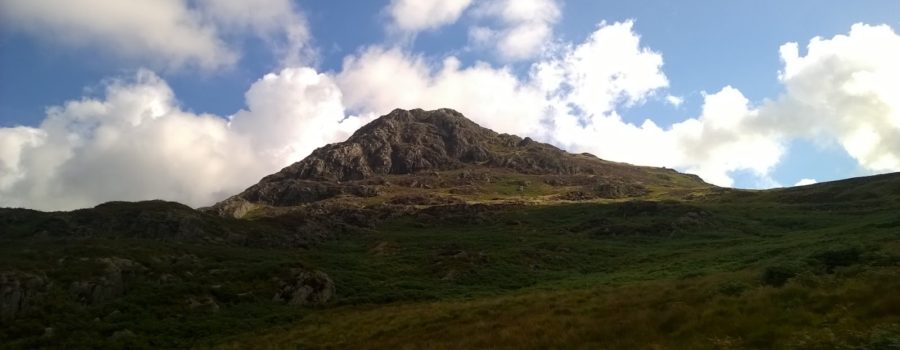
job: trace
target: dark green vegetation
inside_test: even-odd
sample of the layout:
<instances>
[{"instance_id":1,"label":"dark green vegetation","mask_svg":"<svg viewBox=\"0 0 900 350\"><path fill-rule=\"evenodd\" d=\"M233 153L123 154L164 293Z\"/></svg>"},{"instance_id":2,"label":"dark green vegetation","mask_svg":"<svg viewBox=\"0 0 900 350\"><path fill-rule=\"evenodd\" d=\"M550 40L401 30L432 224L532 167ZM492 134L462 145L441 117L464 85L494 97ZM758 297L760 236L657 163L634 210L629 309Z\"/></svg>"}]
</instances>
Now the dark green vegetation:
<instances>
[{"instance_id":1,"label":"dark green vegetation","mask_svg":"<svg viewBox=\"0 0 900 350\"><path fill-rule=\"evenodd\" d=\"M2 348L406 348L769 349L900 349L900 173L795 188L763 191L725 190L665 169L630 167L577 154L575 163L533 162L529 152L538 152L538 160L555 150L527 144L498 153L487 152L487 159L518 159L512 168L470 164L405 174L389 170L354 181L287 179L280 186L263 185L202 212L169 202L113 203L68 213L46 213L17 209L0 209L0 344ZM584 161L589 172L559 169ZM330 174L338 168L325 166L313 169Z\"/></svg>"},{"instance_id":2,"label":"dark green vegetation","mask_svg":"<svg viewBox=\"0 0 900 350\"><path fill-rule=\"evenodd\" d=\"M900 198L895 193L900 176L884 176L842 183L764 192L727 192L692 201L637 201L442 207L437 215L426 210L385 220L372 227L353 229L306 249L265 247L175 239L145 234L130 235L137 227L115 226L126 231L81 237L53 234L51 227L63 213L19 213L47 218L20 220L49 230L9 223L10 211L3 213L5 231L0 251L0 270L31 274L47 281L27 313L6 324L0 332L2 343L11 348L56 347L182 347L203 345L233 347L366 347L421 346L437 348L498 346L539 348L561 344L580 344L588 348L809 348L888 349L900 346ZM277 279L287 269L306 266L326 271L336 284L337 296L325 306L292 306L272 301ZM137 267L123 270L123 292L93 301L73 297L72 283L101 279L106 268L99 259L112 257L133 261ZM130 216L176 217L178 222L194 220L226 230L241 230L246 225L276 226L272 223L224 219L184 210L177 204L151 202ZM824 202L804 200L851 185L871 195ZM97 210L134 210L124 203L107 205ZM40 232L25 239L24 232Z\"/></svg>"}]
</instances>

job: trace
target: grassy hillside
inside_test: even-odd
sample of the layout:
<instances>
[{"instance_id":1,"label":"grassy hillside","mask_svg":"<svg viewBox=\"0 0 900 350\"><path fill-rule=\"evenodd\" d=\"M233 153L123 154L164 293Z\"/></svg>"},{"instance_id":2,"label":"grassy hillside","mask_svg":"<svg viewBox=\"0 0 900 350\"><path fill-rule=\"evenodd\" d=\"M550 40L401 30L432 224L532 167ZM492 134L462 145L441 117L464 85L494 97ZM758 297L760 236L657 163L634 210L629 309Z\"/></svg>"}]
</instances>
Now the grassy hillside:
<instances>
[{"instance_id":1,"label":"grassy hillside","mask_svg":"<svg viewBox=\"0 0 900 350\"><path fill-rule=\"evenodd\" d=\"M642 202L540 206L502 210L479 222L399 219L366 234L324 244L309 257L332 274L346 293L335 310L313 310L296 324L231 337L220 348L268 347L405 348L538 348L557 347L610 348L803 348L900 349L900 265L900 224L895 197L869 198L893 205L865 207L849 201L839 209L823 209L821 204L780 204L767 198L785 193L763 192L747 194L730 194L725 198L704 203Z\"/></svg>"},{"instance_id":2,"label":"grassy hillside","mask_svg":"<svg viewBox=\"0 0 900 350\"><path fill-rule=\"evenodd\" d=\"M137 226L132 219L97 230L98 223L73 214L5 210L0 217L7 231L0 235L0 270L39 280L40 297L22 315L0 327L0 344L7 348L427 348L741 349L745 348L858 349L900 349L900 207L900 176L892 175L791 189L767 191L704 190L626 200L550 201L539 185L525 193L501 180L491 183L512 196L536 199L479 204L478 192L465 199L470 204L412 205L405 213L357 225L321 226L324 238L299 246L255 244L254 237L288 234L292 221L288 217L229 220L158 203L134 212L115 204L99 209L108 215L151 218ZM336 294L325 306L295 306L273 301L279 282L292 267L322 270L335 282ZM148 222L181 223L178 229L206 234L181 237L147 233ZM114 261L121 276L121 290L107 288L89 295L72 290L88 281L100 286L118 286L108 272ZM52 233L62 219L67 230L84 234Z\"/></svg>"}]
</instances>

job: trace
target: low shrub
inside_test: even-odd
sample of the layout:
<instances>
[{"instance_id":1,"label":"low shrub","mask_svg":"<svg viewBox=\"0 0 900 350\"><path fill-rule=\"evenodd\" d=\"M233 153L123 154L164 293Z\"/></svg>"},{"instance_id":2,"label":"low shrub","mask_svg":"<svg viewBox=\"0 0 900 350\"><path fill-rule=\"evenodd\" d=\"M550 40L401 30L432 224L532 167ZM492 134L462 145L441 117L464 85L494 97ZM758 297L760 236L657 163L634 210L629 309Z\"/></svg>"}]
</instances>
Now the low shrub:
<instances>
[{"instance_id":1,"label":"low shrub","mask_svg":"<svg viewBox=\"0 0 900 350\"><path fill-rule=\"evenodd\" d=\"M745 283L738 281L729 281L720 285L718 289L719 293L728 296L737 296L741 294L750 289L750 286Z\"/></svg>"},{"instance_id":2,"label":"low shrub","mask_svg":"<svg viewBox=\"0 0 900 350\"><path fill-rule=\"evenodd\" d=\"M800 269L792 265L776 265L767 267L766 267L762 273L761 278L761 282L765 285L776 287L781 287L789 280L797 275L800 271Z\"/></svg>"},{"instance_id":3,"label":"low shrub","mask_svg":"<svg viewBox=\"0 0 900 350\"><path fill-rule=\"evenodd\" d=\"M860 263L863 251L863 250L857 247L847 247L843 248L831 249L819 253L812 256L813 260L820 264L829 273L833 273L835 268L854 265Z\"/></svg>"}]
</instances>

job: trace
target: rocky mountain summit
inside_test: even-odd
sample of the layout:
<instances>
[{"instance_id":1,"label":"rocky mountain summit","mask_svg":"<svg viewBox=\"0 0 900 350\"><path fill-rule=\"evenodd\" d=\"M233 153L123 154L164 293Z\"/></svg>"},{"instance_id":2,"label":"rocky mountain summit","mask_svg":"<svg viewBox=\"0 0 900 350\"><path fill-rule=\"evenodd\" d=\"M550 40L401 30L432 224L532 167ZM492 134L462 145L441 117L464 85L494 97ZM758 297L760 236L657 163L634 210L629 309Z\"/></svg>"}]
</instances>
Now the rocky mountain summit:
<instances>
[{"instance_id":1,"label":"rocky mountain summit","mask_svg":"<svg viewBox=\"0 0 900 350\"><path fill-rule=\"evenodd\" d=\"M471 192L485 194L485 184L515 178L521 191L531 183L537 182L567 190L558 194L557 199L581 200L585 199L635 197L645 195L656 185L684 188L709 186L696 176L681 174L669 169L644 167L606 161L589 154L572 154L551 145L508 134L500 134L480 126L453 109L441 109L430 111L397 109L359 129L348 140L319 148L306 158L262 179L259 183L209 209L222 215L240 217L262 206L287 207L322 201L340 197L390 197L391 188L401 187L435 189L455 195Z\"/></svg>"},{"instance_id":2,"label":"rocky mountain summit","mask_svg":"<svg viewBox=\"0 0 900 350\"><path fill-rule=\"evenodd\" d=\"M263 183L276 182L294 179L328 181L348 181L365 179L380 175L399 174L411 174L419 172L457 169L469 164L508 168L524 173L545 174L560 174L591 173L597 171L600 163L586 162L553 146L506 134L499 134L480 126L452 109L442 109L431 111L397 109L359 129L347 141L319 148L307 158L263 179Z\"/></svg>"}]
</instances>

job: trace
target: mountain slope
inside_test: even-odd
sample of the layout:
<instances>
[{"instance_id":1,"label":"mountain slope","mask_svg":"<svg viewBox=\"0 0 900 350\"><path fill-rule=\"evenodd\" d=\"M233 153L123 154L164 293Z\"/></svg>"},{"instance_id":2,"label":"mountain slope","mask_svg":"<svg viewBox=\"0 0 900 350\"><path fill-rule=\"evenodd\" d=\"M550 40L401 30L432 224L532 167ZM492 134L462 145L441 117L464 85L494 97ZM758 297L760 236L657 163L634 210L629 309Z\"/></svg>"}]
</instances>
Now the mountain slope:
<instances>
[{"instance_id":1,"label":"mountain slope","mask_svg":"<svg viewBox=\"0 0 900 350\"><path fill-rule=\"evenodd\" d=\"M212 210L223 215L240 217L255 208L266 206L285 207L326 200L341 196L379 198L386 202L399 192L406 196L415 191L397 191L401 188L427 187L429 194L451 194L470 201L487 197L506 199L521 197L505 195L495 187L498 182L517 182L522 193L530 183L545 186L544 195L557 194L556 199L584 199L642 197L665 189L683 191L711 188L696 176L682 174L670 169L637 166L606 161L589 154L570 154L551 145L506 134L499 134L478 125L450 108L431 111L397 109L359 129L346 141L319 148L306 158L266 177L240 194L214 206Z\"/></svg>"}]
</instances>

